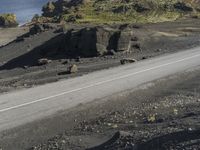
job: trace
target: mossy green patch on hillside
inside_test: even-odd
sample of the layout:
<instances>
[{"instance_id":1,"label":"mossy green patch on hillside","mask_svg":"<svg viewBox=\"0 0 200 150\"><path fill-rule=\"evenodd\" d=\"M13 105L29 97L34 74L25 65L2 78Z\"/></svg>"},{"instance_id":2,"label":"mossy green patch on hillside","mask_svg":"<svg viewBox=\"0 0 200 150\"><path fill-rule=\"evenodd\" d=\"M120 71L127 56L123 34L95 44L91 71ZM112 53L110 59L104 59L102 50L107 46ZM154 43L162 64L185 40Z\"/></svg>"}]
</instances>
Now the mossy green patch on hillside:
<instances>
[{"instance_id":1,"label":"mossy green patch on hillside","mask_svg":"<svg viewBox=\"0 0 200 150\"><path fill-rule=\"evenodd\" d=\"M43 13L49 16L59 16L59 19L67 22L80 23L109 23L107 24L114 23L132 23L139 22L137 23L155 22L159 22L173 20L182 17L186 15L197 14L199 13L198 8L199 3L195 1L189 0L181 0L183 1L177 0L86 0L79 0L67 2L64 0L60 0L53 3L49 3L45 6L43 10L51 10ZM54 7L53 11L51 8Z\"/></svg>"}]
</instances>

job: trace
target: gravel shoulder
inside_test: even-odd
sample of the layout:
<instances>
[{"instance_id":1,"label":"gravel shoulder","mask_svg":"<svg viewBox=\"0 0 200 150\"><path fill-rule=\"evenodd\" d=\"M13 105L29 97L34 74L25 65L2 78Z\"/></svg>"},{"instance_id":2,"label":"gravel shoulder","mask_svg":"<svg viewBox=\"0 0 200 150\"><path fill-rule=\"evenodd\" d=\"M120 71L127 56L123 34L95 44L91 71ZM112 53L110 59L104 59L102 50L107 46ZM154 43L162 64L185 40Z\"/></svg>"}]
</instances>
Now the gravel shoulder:
<instances>
[{"instance_id":1,"label":"gravel shoulder","mask_svg":"<svg viewBox=\"0 0 200 150\"><path fill-rule=\"evenodd\" d=\"M60 112L45 119L0 133L0 149L7 150L24 150L69 149L107 149L111 150L133 148L141 150L146 149L199 149L200 138L199 133L200 124L199 120L200 94L200 72L198 67L197 70L183 73L177 75L171 76L166 79L161 79L152 83L146 84L138 89L116 94L110 97L106 97L102 102L97 101L84 105L80 105L72 109ZM82 75L92 72L96 70L105 69L120 65L121 58L133 58L139 60L147 59L153 57L199 46L200 42L200 20L196 19L188 19L169 22L143 25L141 28L135 29L134 34L139 39L140 49L136 49L129 53L118 53L114 55L91 58L81 58L78 62L76 59L58 58L54 58L51 63L43 66L19 67L17 66L11 69L2 69L1 66L7 62L12 60L14 63L16 58L29 54L28 57L23 57L25 62L31 57L37 56L37 53L29 53L35 48L48 41L58 35L54 30L49 30L40 34L25 38L23 41L17 42L15 41L7 45L0 48L0 89L0 93L26 88L30 88L34 86ZM66 68L72 64L77 64L79 71L74 74L66 74Z\"/></svg>"},{"instance_id":2,"label":"gravel shoulder","mask_svg":"<svg viewBox=\"0 0 200 150\"><path fill-rule=\"evenodd\" d=\"M26 27L18 27L14 28L0 28L0 47L4 45L6 45L14 40L18 37L28 32L28 28Z\"/></svg>"},{"instance_id":3,"label":"gravel shoulder","mask_svg":"<svg viewBox=\"0 0 200 150\"><path fill-rule=\"evenodd\" d=\"M97 100L91 103L84 105L80 105L73 109L60 112L51 117L4 132L0 134L0 141L2 149L16 150L20 150L24 149L31 150L60 149L66 150L69 149L109 149L123 149L134 148L139 150L148 149L167 149L199 149L200 144L199 143L200 138L199 129L200 126L199 121L200 114L199 110L200 102L200 97L199 93L200 89L200 68L196 68L195 70L192 70L162 79L143 85L136 89L116 94L110 97L106 97L102 102Z\"/></svg>"}]
</instances>

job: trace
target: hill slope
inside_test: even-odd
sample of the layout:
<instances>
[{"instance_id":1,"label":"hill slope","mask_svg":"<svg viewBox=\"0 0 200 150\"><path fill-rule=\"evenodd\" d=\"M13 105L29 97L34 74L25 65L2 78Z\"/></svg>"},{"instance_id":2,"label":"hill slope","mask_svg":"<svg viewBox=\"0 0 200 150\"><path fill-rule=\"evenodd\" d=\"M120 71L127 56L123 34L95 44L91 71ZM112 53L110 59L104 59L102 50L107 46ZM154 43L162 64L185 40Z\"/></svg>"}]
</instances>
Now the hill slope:
<instances>
[{"instance_id":1,"label":"hill slope","mask_svg":"<svg viewBox=\"0 0 200 150\"><path fill-rule=\"evenodd\" d=\"M183 1L177 0L59 0L55 2L50 2L46 4L43 8L43 16L53 18L57 21L62 21L80 23L104 23L139 22L141 23L146 22L156 22L172 20L182 17L186 15L197 15L200 11L199 0L181 0Z\"/></svg>"}]
</instances>

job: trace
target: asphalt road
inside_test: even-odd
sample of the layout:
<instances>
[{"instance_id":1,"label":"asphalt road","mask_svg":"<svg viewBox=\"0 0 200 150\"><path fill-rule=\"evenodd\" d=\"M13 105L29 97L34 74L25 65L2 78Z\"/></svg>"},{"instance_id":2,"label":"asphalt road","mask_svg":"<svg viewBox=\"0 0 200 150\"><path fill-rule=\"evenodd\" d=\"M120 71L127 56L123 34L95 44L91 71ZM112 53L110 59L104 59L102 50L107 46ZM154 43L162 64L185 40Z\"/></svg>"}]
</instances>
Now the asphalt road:
<instances>
[{"instance_id":1,"label":"asphalt road","mask_svg":"<svg viewBox=\"0 0 200 150\"><path fill-rule=\"evenodd\" d=\"M177 53L163 56L123 66L116 67L111 69L99 71L92 73L79 77L74 78L40 86L29 89L22 90L0 95L0 131L15 127L35 120L40 119L53 114L58 111L68 109L73 107L79 104L85 103L108 96L113 94L119 92L134 88L141 84L155 80L163 77L190 69L195 67L200 66L200 48L197 48Z\"/></svg>"}]
</instances>

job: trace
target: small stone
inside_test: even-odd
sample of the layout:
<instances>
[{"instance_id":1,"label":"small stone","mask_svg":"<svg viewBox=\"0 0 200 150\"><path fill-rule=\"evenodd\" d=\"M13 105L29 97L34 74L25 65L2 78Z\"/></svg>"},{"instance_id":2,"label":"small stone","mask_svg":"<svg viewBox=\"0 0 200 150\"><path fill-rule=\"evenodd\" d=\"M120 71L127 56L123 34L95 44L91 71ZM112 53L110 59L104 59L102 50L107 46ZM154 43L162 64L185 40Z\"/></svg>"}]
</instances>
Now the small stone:
<instances>
[{"instance_id":1,"label":"small stone","mask_svg":"<svg viewBox=\"0 0 200 150\"><path fill-rule=\"evenodd\" d=\"M156 121L156 115L154 114L152 115L151 115L147 117L147 121L150 123L152 123Z\"/></svg>"},{"instance_id":2,"label":"small stone","mask_svg":"<svg viewBox=\"0 0 200 150\"><path fill-rule=\"evenodd\" d=\"M177 109L173 109L174 114L177 115L178 115L178 110Z\"/></svg>"},{"instance_id":3,"label":"small stone","mask_svg":"<svg viewBox=\"0 0 200 150\"><path fill-rule=\"evenodd\" d=\"M115 49L114 51L113 49L109 51L109 55L115 55L116 54Z\"/></svg>"},{"instance_id":4,"label":"small stone","mask_svg":"<svg viewBox=\"0 0 200 150\"><path fill-rule=\"evenodd\" d=\"M142 59L143 60L148 59L148 57L147 56L143 56Z\"/></svg>"},{"instance_id":5,"label":"small stone","mask_svg":"<svg viewBox=\"0 0 200 150\"><path fill-rule=\"evenodd\" d=\"M159 52L163 51L160 49L155 50L158 52Z\"/></svg>"},{"instance_id":6,"label":"small stone","mask_svg":"<svg viewBox=\"0 0 200 150\"><path fill-rule=\"evenodd\" d=\"M131 41L138 41L138 38L137 37L133 37L132 36Z\"/></svg>"},{"instance_id":7,"label":"small stone","mask_svg":"<svg viewBox=\"0 0 200 150\"><path fill-rule=\"evenodd\" d=\"M159 107L155 106L154 105L153 109L157 109Z\"/></svg>"},{"instance_id":8,"label":"small stone","mask_svg":"<svg viewBox=\"0 0 200 150\"><path fill-rule=\"evenodd\" d=\"M80 62L81 61L81 57L80 56L75 59L76 62Z\"/></svg>"},{"instance_id":9,"label":"small stone","mask_svg":"<svg viewBox=\"0 0 200 150\"><path fill-rule=\"evenodd\" d=\"M67 142L64 140L62 140L61 143L64 144Z\"/></svg>"},{"instance_id":10,"label":"small stone","mask_svg":"<svg viewBox=\"0 0 200 150\"><path fill-rule=\"evenodd\" d=\"M113 125L111 123L107 123L108 127L109 126Z\"/></svg>"},{"instance_id":11,"label":"small stone","mask_svg":"<svg viewBox=\"0 0 200 150\"><path fill-rule=\"evenodd\" d=\"M16 42L21 42L25 40L24 37L21 36L16 38Z\"/></svg>"},{"instance_id":12,"label":"small stone","mask_svg":"<svg viewBox=\"0 0 200 150\"><path fill-rule=\"evenodd\" d=\"M38 65L45 65L51 63L52 61L46 58L43 58L38 60Z\"/></svg>"},{"instance_id":13,"label":"small stone","mask_svg":"<svg viewBox=\"0 0 200 150\"><path fill-rule=\"evenodd\" d=\"M77 65L76 66L75 64L70 66L68 67L68 71L71 75L71 73L75 73L78 72L78 68Z\"/></svg>"},{"instance_id":14,"label":"small stone","mask_svg":"<svg viewBox=\"0 0 200 150\"><path fill-rule=\"evenodd\" d=\"M132 47L133 48L141 50L141 47L139 43L135 44L133 44Z\"/></svg>"},{"instance_id":15,"label":"small stone","mask_svg":"<svg viewBox=\"0 0 200 150\"><path fill-rule=\"evenodd\" d=\"M192 128L188 128L188 131L192 131Z\"/></svg>"},{"instance_id":16,"label":"small stone","mask_svg":"<svg viewBox=\"0 0 200 150\"><path fill-rule=\"evenodd\" d=\"M69 63L69 61L67 60L63 62L64 65Z\"/></svg>"},{"instance_id":17,"label":"small stone","mask_svg":"<svg viewBox=\"0 0 200 150\"><path fill-rule=\"evenodd\" d=\"M134 63L138 61L135 59L129 58L125 58L121 60L120 59L120 63L123 65L129 63Z\"/></svg>"},{"instance_id":18,"label":"small stone","mask_svg":"<svg viewBox=\"0 0 200 150\"><path fill-rule=\"evenodd\" d=\"M28 66L23 66L24 69L28 69Z\"/></svg>"},{"instance_id":19,"label":"small stone","mask_svg":"<svg viewBox=\"0 0 200 150\"><path fill-rule=\"evenodd\" d=\"M116 128L118 128L118 126L119 125L115 124L111 127L115 129Z\"/></svg>"}]
</instances>

